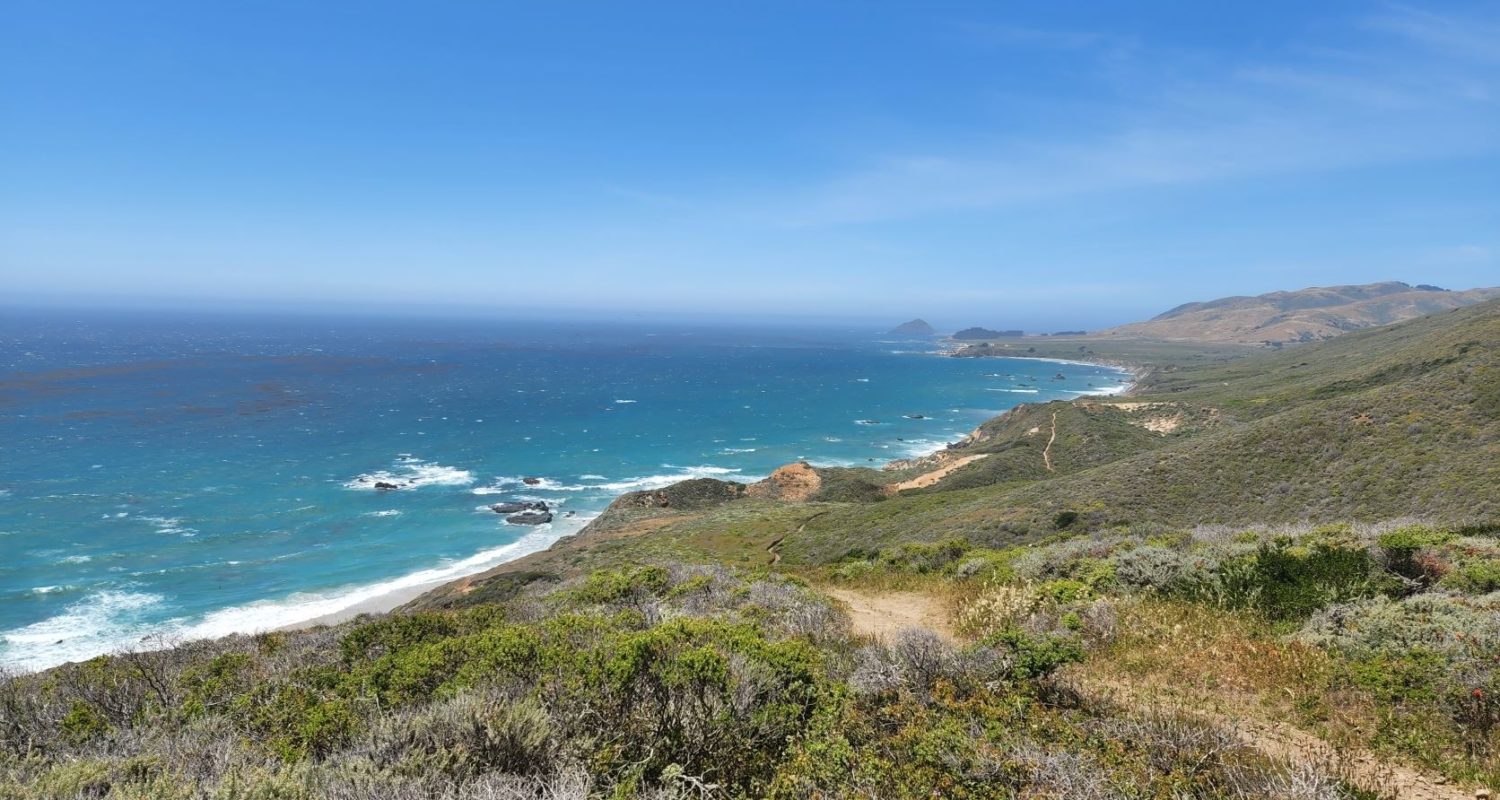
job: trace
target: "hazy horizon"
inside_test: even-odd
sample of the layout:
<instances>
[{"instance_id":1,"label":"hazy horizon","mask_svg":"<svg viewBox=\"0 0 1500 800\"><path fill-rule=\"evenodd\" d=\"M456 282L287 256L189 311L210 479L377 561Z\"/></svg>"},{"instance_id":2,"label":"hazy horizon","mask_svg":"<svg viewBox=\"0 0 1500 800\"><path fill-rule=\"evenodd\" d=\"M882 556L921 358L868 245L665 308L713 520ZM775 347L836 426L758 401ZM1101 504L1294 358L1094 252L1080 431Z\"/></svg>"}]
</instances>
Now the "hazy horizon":
<instances>
[{"instance_id":1,"label":"hazy horizon","mask_svg":"<svg viewBox=\"0 0 1500 800\"><path fill-rule=\"evenodd\" d=\"M0 134L0 268L9 305L460 313L900 322L922 316L938 327L1094 328L1148 318L1183 302L1314 286L1397 280L1463 289L1500 283L1500 14L1487 4L1272 3L1243 8L1170 2L1003 9L980 3L865 7L843 4L498 6L113 4L62 2L15 5L0 36L0 94L8 115Z\"/></svg>"}]
</instances>

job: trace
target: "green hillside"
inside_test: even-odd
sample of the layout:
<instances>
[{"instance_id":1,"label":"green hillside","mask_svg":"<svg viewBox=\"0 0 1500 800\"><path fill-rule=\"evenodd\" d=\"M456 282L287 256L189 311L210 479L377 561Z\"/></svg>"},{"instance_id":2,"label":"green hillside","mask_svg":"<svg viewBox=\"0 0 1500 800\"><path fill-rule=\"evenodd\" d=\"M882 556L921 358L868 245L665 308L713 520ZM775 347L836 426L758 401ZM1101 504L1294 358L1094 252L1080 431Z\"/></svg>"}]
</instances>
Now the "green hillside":
<instances>
[{"instance_id":1,"label":"green hillside","mask_svg":"<svg viewBox=\"0 0 1500 800\"><path fill-rule=\"evenodd\" d=\"M0 798L654 798L1183 797L1279 798L1467 797L1500 770L1500 301L1252 357L1160 349L1134 395L1019 406L941 454L890 470L793 468L755 487L706 479L624 496L583 532L539 553L433 591L402 612L304 631L240 637L121 655L0 680Z\"/></svg>"}]
</instances>

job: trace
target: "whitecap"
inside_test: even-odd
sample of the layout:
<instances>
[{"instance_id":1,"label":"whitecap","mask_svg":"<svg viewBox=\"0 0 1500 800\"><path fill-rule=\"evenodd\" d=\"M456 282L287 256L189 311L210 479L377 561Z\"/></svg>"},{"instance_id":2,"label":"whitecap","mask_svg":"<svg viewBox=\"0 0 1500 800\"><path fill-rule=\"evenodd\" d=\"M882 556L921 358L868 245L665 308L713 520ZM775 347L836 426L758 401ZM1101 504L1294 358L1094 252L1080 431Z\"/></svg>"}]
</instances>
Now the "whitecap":
<instances>
[{"instance_id":1,"label":"whitecap","mask_svg":"<svg viewBox=\"0 0 1500 800\"><path fill-rule=\"evenodd\" d=\"M363 474L344 484L345 488L375 491L375 483L390 483L404 490L426 486L463 486L473 483L475 479L470 471L424 461L409 455L403 455L396 459L399 469L395 471L380 471Z\"/></svg>"},{"instance_id":2,"label":"whitecap","mask_svg":"<svg viewBox=\"0 0 1500 800\"><path fill-rule=\"evenodd\" d=\"M0 649L0 664L14 668L37 670L70 661L78 661L134 644L147 629L140 621L141 613L161 603L162 596L154 594L110 590L93 593L66 607L61 613L35 623L0 633L0 640L5 646Z\"/></svg>"},{"instance_id":3,"label":"whitecap","mask_svg":"<svg viewBox=\"0 0 1500 800\"><path fill-rule=\"evenodd\" d=\"M182 519L173 517L151 516L141 516L136 519L156 526L156 533L170 535L179 535L187 537L195 536L197 533L196 529L184 526Z\"/></svg>"},{"instance_id":4,"label":"whitecap","mask_svg":"<svg viewBox=\"0 0 1500 800\"><path fill-rule=\"evenodd\" d=\"M399 510L381 510L377 511L367 512L363 516L378 517L389 517L398 516L403 513Z\"/></svg>"},{"instance_id":5,"label":"whitecap","mask_svg":"<svg viewBox=\"0 0 1500 800\"><path fill-rule=\"evenodd\" d=\"M92 557L87 555L74 555L61 559L60 563L67 563L71 564L86 563L92 560Z\"/></svg>"},{"instance_id":6,"label":"whitecap","mask_svg":"<svg viewBox=\"0 0 1500 800\"><path fill-rule=\"evenodd\" d=\"M638 401L631 399L618 399L614 400L614 404L634 404L638 402Z\"/></svg>"},{"instance_id":7,"label":"whitecap","mask_svg":"<svg viewBox=\"0 0 1500 800\"><path fill-rule=\"evenodd\" d=\"M759 479L738 475L743 471L737 468L729 468L706 465L690 467L681 467L667 464L663 467L679 471L673 473L633 477L618 481L600 483L582 487L586 489L615 493L656 489L665 487L685 480L703 478L733 476L744 483Z\"/></svg>"},{"instance_id":8,"label":"whitecap","mask_svg":"<svg viewBox=\"0 0 1500 800\"><path fill-rule=\"evenodd\" d=\"M899 447L903 453L903 458L918 458L930 455L943 450L948 446L948 442L928 439L912 439L899 443Z\"/></svg>"}]
</instances>

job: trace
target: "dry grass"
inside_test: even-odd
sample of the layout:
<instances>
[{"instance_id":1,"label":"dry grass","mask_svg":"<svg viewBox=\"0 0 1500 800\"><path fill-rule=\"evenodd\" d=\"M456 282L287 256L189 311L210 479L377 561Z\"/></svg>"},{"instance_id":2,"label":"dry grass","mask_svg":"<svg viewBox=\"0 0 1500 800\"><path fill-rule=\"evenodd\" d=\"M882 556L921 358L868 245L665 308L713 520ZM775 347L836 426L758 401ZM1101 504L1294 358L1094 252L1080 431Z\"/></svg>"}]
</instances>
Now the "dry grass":
<instances>
[{"instance_id":1,"label":"dry grass","mask_svg":"<svg viewBox=\"0 0 1500 800\"><path fill-rule=\"evenodd\" d=\"M1331 653L1279 634L1272 626L1252 616L1189 603L1141 598L1120 602L1121 633L1113 643L1070 671L1071 680L1115 694L1121 702L1194 709L1196 713L1254 724L1291 725L1329 744L1328 761L1357 766L1385 760L1392 770L1411 776L1400 765L1401 759L1381 739L1383 707L1374 697L1341 681L1343 664ZM1472 778L1475 765L1452 753L1442 753L1434 747L1423 754L1422 766L1452 778ZM1409 757L1416 751L1410 746L1397 748Z\"/></svg>"}]
</instances>

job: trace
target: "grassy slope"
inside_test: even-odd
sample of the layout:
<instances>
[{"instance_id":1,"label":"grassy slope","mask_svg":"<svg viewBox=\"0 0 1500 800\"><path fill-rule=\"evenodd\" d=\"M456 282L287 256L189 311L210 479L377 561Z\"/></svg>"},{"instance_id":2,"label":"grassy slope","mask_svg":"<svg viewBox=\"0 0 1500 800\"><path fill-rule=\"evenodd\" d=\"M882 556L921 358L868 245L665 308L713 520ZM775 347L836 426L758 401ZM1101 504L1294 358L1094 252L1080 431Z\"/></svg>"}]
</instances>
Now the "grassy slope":
<instances>
[{"instance_id":1,"label":"grassy slope","mask_svg":"<svg viewBox=\"0 0 1500 800\"><path fill-rule=\"evenodd\" d=\"M957 536L994 541L1019 533L1036 534L1062 510L1082 512L1085 525L1168 524L1352 519L1365 521L1415 514L1458 524L1500 518L1500 405L1500 304L1489 303L1402 325L1352 334L1324 344L1217 365L1184 368L1154 377L1132 401L1170 403L1191 417L1213 408L1215 423L1188 427L1183 434L1142 439L1119 435L1120 412L1059 403L1021 411L1014 429L1041 422L1046 412L1059 407L1059 440L1052 450L1060 472L1046 479L1016 482L1015 478L1037 477L1038 452L1029 469L996 470L997 485L960 491L941 491L972 484L983 462L953 475L928 497L899 499L822 516L806 532L826 539L836 530L883 545L904 535L927 539ZM1036 451L1039 437L1019 441L1012 429L988 445L1004 452L985 461ZM823 543L794 540L786 548L813 561L833 555Z\"/></svg>"}]
</instances>

